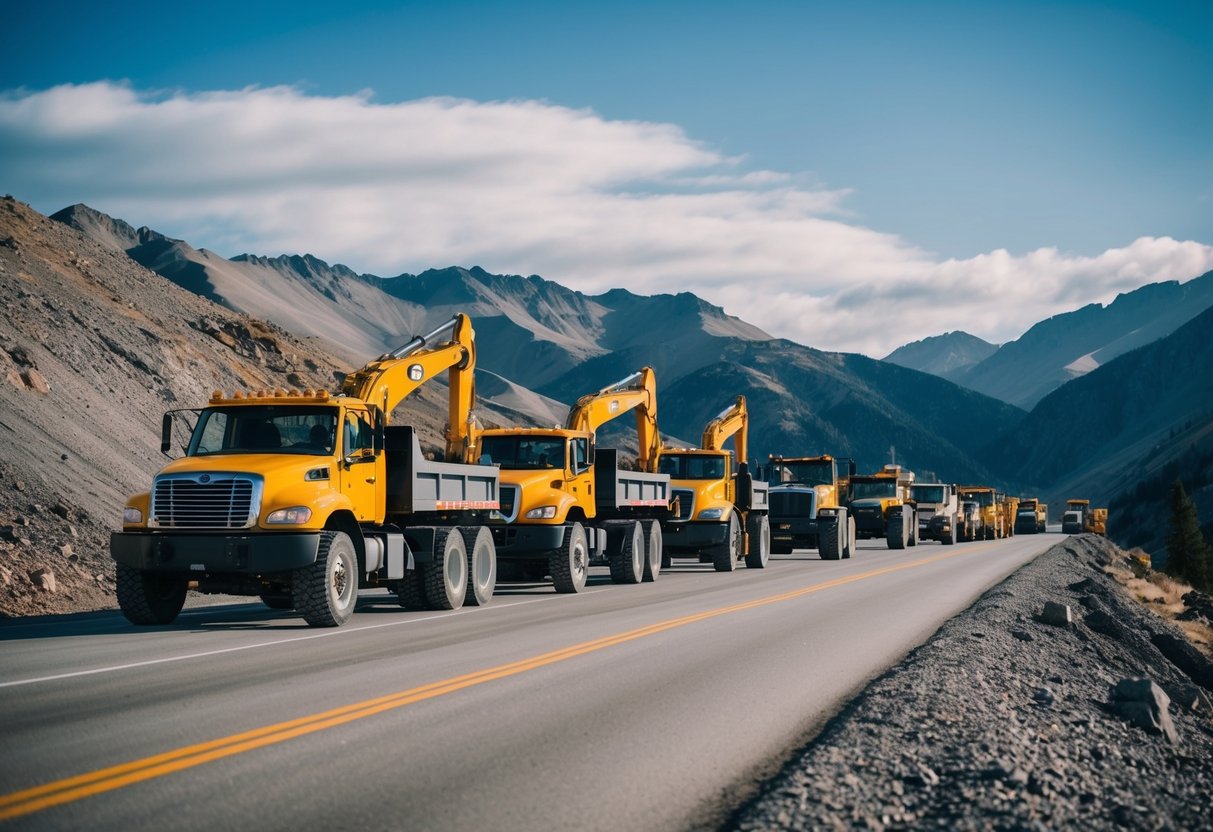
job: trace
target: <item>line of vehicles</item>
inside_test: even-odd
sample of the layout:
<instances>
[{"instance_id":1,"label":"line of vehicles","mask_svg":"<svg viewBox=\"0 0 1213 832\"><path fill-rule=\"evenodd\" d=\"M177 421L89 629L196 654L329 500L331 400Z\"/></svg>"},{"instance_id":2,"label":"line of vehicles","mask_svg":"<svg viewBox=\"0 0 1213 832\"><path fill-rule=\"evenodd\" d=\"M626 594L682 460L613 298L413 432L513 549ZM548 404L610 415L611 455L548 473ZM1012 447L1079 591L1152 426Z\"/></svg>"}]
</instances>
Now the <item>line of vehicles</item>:
<instances>
[{"instance_id":1,"label":"line of vehicles","mask_svg":"<svg viewBox=\"0 0 1213 832\"><path fill-rule=\"evenodd\" d=\"M124 507L122 529L111 536L118 604L135 624L167 624L178 616L188 591L256 596L271 608L294 609L312 626L340 626L352 616L360 587L387 587L406 609L451 609L490 602L498 581L550 581L557 593L581 592L591 565L606 565L615 583L652 581L677 558L692 558L719 571L766 567L771 554L812 547L825 559L850 558L858 539L881 537L895 550L933 539L947 544L1028 531L1043 531L1047 508L1035 500L1015 501L990 488L914 482L914 475L893 464L871 475L857 475L854 462L830 457L775 457L752 472L748 460L749 412L741 395L704 427L699 448L665 447L657 428L656 378L648 366L575 402L564 425L481 428L474 416L475 335L467 315L461 314L347 375L338 393L321 390L214 393L203 408L168 411L162 421L161 452L173 456L175 437L188 436L176 457L154 477L149 491L132 496ZM396 406L423 384L445 373L450 391L443 460L424 454L414 427L391 423ZM629 413L634 414L638 444L634 456L597 443L602 426ZM1106 529L1106 511L1084 504L1075 510L1083 530Z\"/></svg>"}]
</instances>

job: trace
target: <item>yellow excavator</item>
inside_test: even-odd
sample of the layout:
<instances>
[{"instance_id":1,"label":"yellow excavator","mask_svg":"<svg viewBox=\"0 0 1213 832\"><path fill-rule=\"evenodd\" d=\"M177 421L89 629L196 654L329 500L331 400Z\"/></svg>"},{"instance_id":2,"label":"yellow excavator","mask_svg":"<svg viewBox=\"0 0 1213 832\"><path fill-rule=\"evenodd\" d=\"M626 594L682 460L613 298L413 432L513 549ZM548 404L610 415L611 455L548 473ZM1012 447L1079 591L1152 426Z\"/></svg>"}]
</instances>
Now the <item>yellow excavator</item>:
<instances>
[{"instance_id":1,"label":"yellow excavator","mask_svg":"<svg viewBox=\"0 0 1213 832\"><path fill-rule=\"evenodd\" d=\"M767 468L767 480L770 485L770 522L772 530L772 551L777 554L789 554L796 548L818 549L822 559L845 559L851 557L857 537L856 523L844 501L850 480L855 474L855 461L826 455L807 457L788 457L771 455ZM848 464L844 473L840 473L839 466L844 461Z\"/></svg>"},{"instance_id":2,"label":"yellow excavator","mask_svg":"<svg viewBox=\"0 0 1213 832\"><path fill-rule=\"evenodd\" d=\"M382 356L347 377L338 396L323 390L214 393L202 410L169 411L162 422L162 452L170 455L174 421L195 416L184 453L154 476L150 490L127 500L121 530L111 536L111 555L117 562L117 598L124 615L135 624L165 624L176 619L188 591L260 596L271 608L296 609L311 626L339 626L353 614L360 585L394 588L403 607L448 609L489 602L494 592L496 566L493 541L485 522L498 507L499 476L493 468L468 463L475 360L474 332L468 316L459 313L442 326ZM446 370L449 382L448 458L461 462L427 461L412 426L389 426L392 412L411 392Z\"/></svg>"},{"instance_id":3,"label":"yellow excavator","mask_svg":"<svg viewBox=\"0 0 1213 832\"><path fill-rule=\"evenodd\" d=\"M678 511L667 518L663 525L664 544L662 566L668 566L672 557L695 557L712 563L717 571L733 571L742 558L748 568L766 568L770 552L770 530L768 518L768 485L751 477L747 461L748 445L748 413L744 396L738 396L735 402L706 424L699 449L661 449L657 470L670 476L672 492ZM729 438L733 439L735 454L723 448Z\"/></svg>"},{"instance_id":4,"label":"yellow excavator","mask_svg":"<svg viewBox=\"0 0 1213 832\"><path fill-rule=\"evenodd\" d=\"M557 592L574 593L584 590L590 564L606 563L616 584L656 580L661 568L662 527L670 508L670 477L654 472L662 448L658 430L655 374L648 366L626 378L580 398L571 409L564 428L511 427L480 430L471 428L476 458L501 470L501 521L491 528L504 577L538 579L549 575ZM596 447L596 432L608 422L634 410L639 441L636 470L623 469L618 449Z\"/></svg>"}]
</instances>

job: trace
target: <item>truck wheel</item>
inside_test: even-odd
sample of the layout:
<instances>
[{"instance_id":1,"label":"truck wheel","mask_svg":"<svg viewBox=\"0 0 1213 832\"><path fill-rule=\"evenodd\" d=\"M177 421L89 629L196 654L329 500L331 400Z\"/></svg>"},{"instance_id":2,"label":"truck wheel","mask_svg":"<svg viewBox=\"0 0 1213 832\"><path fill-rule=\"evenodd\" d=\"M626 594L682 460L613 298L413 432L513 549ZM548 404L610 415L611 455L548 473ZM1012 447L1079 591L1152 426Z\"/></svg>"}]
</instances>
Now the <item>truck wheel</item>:
<instances>
[{"instance_id":1,"label":"truck wheel","mask_svg":"<svg viewBox=\"0 0 1213 832\"><path fill-rule=\"evenodd\" d=\"M957 541L957 534L955 517L950 517L949 531L947 535L942 537L941 542L945 545L954 545Z\"/></svg>"},{"instance_id":2,"label":"truck wheel","mask_svg":"<svg viewBox=\"0 0 1213 832\"><path fill-rule=\"evenodd\" d=\"M856 539L856 525L853 517L848 516L846 529L847 535L844 545L843 558L847 559L851 558L855 547Z\"/></svg>"},{"instance_id":3,"label":"truck wheel","mask_svg":"<svg viewBox=\"0 0 1213 832\"><path fill-rule=\"evenodd\" d=\"M567 530L561 550L550 556L548 566L555 590L559 593L578 593L584 589L587 577L589 552L585 531L581 524L575 522Z\"/></svg>"},{"instance_id":4,"label":"truck wheel","mask_svg":"<svg viewBox=\"0 0 1213 832\"><path fill-rule=\"evenodd\" d=\"M656 520L641 521L645 532L645 562L643 576L643 581L651 582L656 580L665 563L663 555L663 536L660 522Z\"/></svg>"},{"instance_id":5,"label":"truck wheel","mask_svg":"<svg viewBox=\"0 0 1213 832\"><path fill-rule=\"evenodd\" d=\"M716 547L712 554L712 562L716 572L730 572L735 570L741 552L742 544L741 528L736 513L730 513L726 539L726 543Z\"/></svg>"},{"instance_id":6,"label":"truck wheel","mask_svg":"<svg viewBox=\"0 0 1213 832\"><path fill-rule=\"evenodd\" d=\"M886 541L888 548L897 550L904 549L907 544L906 526L904 516L899 512L896 518L890 517L887 524Z\"/></svg>"},{"instance_id":7,"label":"truck wheel","mask_svg":"<svg viewBox=\"0 0 1213 832\"><path fill-rule=\"evenodd\" d=\"M617 550L614 544L610 545L609 566L612 582L619 584L632 584L642 582L645 565L644 540L643 531L638 521L622 521L610 524L616 528L609 530L609 534L620 536L621 540Z\"/></svg>"},{"instance_id":8,"label":"truck wheel","mask_svg":"<svg viewBox=\"0 0 1213 832\"><path fill-rule=\"evenodd\" d=\"M747 520L747 534L749 542L749 551L746 555L746 567L751 568L765 568L769 562L770 550L770 544L769 521L767 515L751 514Z\"/></svg>"},{"instance_id":9,"label":"truck wheel","mask_svg":"<svg viewBox=\"0 0 1213 832\"><path fill-rule=\"evenodd\" d=\"M823 560L839 560L842 550L841 542L842 532L840 518L836 516L829 518L818 517L818 545L820 556Z\"/></svg>"},{"instance_id":10,"label":"truck wheel","mask_svg":"<svg viewBox=\"0 0 1213 832\"><path fill-rule=\"evenodd\" d=\"M124 615L132 624L141 625L168 624L175 620L184 604L188 583L185 578L174 574L143 572L133 567L119 563L116 567L116 591L118 603Z\"/></svg>"},{"instance_id":11,"label":"truck wheel","mask_svg":"<svg viewBox=\"0 0 1213 832\"><path fill-rule=\"evenodd\" d=\"M341 626L352 616L357 600L359 578L357 557L351 538L342 531L322 531L320 537L316 560L313 564L295 570L292 576L292 592L297 610L309 625L320 627Z\"/></svg>"},{"instance_id":12,"label":"truck wheel","mask_svg":"<svg viewBox=\"0 0 1213 832\"><path fill-rule=\"evenodd\" d=\"M907 545L911 547L916 546L918 542L919 526L915 510L909 513L909 528L907 534ZM903 510L903 516L906 514Z\"/></svg>"},{"instance_id":13,"label":"truck wheel","mask_svg":"<svg viewBox=\"0 0 1213 832\"><path fill-rule=\"evenodd\" d=\"M467 592L468 576L468 556L463 537L455 528L437 528L435 532L434 542L435 560L425 565L422 571L425 596L431 608L441 610L455 610L462 607Z\"/></svg>"},{"instance_id":14,"label":"truck wheel","mask_svg":"<svg viewBox=\"0 0 1213 832\"><path fill-rule=\"evenodd\" d=\"M289 592L269 593L260 595L260 599L268 608L276 610L290 610L294 609L294 600Z\"/></svg>"},{"instance_id":15,"label":"truck wheel","mask_svg":"<svg viewBox=\"0 0 1213 832\"><path fill-rule=\"evenodd\" d=\"M427 610L429 606L425 598L423 578L420 565L411 570L407 570L403 578L397 582L395 590L401 607L408 610L414 611Z\"/></svg>"},{"instance_id":16,"label":"truck wheel","mask_svg":"<svg viewBox=\"0 0 1213 832\"><path fill-rule=\"evenodd\" d=\"M464 526L458 527L467 551L468 577L464 604L475 606L487 605L493 596L497 577L497 571L495 547L490 530L486 527Z\"/></svg>"}]
</instances>

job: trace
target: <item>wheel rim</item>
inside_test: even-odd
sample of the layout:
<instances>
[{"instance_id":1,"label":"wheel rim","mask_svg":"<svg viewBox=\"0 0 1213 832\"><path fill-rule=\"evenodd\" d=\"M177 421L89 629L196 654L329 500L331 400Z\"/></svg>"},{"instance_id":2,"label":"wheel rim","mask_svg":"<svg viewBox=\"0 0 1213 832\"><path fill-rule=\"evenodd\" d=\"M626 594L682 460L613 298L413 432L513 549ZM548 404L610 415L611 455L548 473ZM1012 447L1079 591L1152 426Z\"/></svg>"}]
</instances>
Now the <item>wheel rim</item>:
<instances>
[{"instance_id":1,"label":"wheel rim","mask_svg":"<svg viewBox=\"0 0 1213 832\"><path fill-rule=\"evenodd\" d=\"M446 582L447 586L453 590L459 589L462 583L460 579L465 564L462 562L462 558L454 556L456 552L453 550L448 552L445 560Z\"/></svg>"},{"instance_id":2,"label":"wheel rim","mask_svg":"<svg viewBox=\"0 0 1213 832\"><path fill-rule=\"evenodd\" d=\"M587 552L585 544L578 540L573 549L573 554L571 566L574 577L585 576L588 567L587 560Z\"/></svg>"},{"instance_id":3,"label":"wheel rim","mask_svg":"<svg viewBox=\"0 0 1213 832\"><path fill-rule=\"evenodd\" d=\"M478 557L474 557L474 561L476 568L475 580L478 587L486 587L491 577L492 567L491 559L484 554L483 550L477 548L473 550L478 553Z\"/></svg>"},{"instance_id":4,"label":"wheel rim","mask_svg":"<svg viewBox=\"0 0 1213 832\"><path fill-rule=\"evenodd\" d=\"M335 607L339 609L345 609L349 604L353 594L352 590L354 582L352 581L345 553L340 553L333 560L332 567L330 571L329 580Z\"/></svg>"},{"instance_id":5,"label":"wheel rim","mask_svg":"<svg viewBox=\"0 0 1213 832\"><path fill-rule=\"evenodd\" d=\"M633 538L633 542L632 563L633 573L638 579L643 576L644 560L644 540L642 534L642 528L638 522L634 527Z\"/></svg>"}]
</instances>

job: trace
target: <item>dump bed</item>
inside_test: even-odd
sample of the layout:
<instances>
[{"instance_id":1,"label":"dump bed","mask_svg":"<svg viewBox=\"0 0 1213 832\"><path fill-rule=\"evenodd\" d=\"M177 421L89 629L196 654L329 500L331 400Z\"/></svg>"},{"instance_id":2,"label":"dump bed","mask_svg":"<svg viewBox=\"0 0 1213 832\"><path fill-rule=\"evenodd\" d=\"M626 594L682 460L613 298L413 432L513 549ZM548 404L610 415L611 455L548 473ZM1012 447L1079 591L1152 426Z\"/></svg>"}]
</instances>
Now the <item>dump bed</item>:
<instances>
[{"instance_id":1,"label":"dump bed","mask_svg":"<svg viewBox=\"0 0 1213 832\"><path fill-rule=\"evenodd\" d=\"M441 462L426 459L422 453L413 426L399 426L386 428L387 514L405 514L440 511L497 509L499 505L499 470L494 466Z\"/></svg>"},{"instance_id":2,"label":"dump bed","mask_svg":"<svg viewBox=\"0 0 1213 832\"><path fill-rule=\"evenodd\" d=\"M595 498L598 511L610 511L622 508L645 507L666 507L671 499L669 474L657 474L618 469L618 451L614 449L598 449L595 453Z\"/></svg>"}]
</instances>

